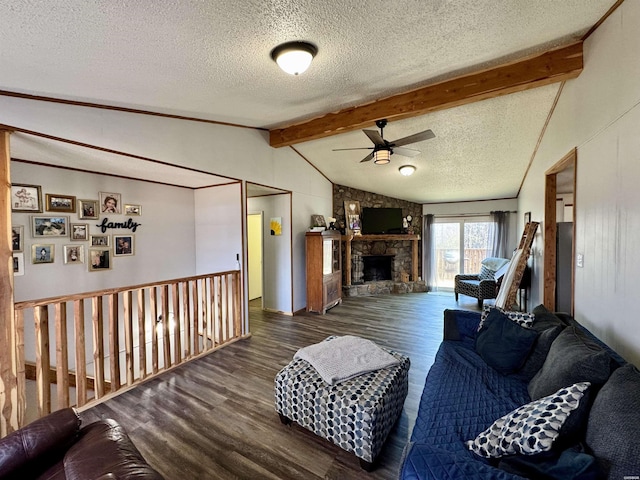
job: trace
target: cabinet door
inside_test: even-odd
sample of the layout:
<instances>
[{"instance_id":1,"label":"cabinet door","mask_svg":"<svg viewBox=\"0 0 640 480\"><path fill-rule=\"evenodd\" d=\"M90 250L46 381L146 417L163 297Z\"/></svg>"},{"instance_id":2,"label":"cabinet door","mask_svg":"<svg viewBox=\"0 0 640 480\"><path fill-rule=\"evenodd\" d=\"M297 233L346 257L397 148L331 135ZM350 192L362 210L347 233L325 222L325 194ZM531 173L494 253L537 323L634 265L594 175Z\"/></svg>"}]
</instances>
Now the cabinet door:
<instances>
[{"instance_id":1,"label":"cabinet door","mask_svg":"<svg viewBox=\"0 0 640 480\"><path fill-rule=\"evenodd\" d=\"M325 239L323 242L323 267L322 272L323 270L323 275L327 275L333 272L333 241L329 239Z\"/></svg>"}]
</instances>

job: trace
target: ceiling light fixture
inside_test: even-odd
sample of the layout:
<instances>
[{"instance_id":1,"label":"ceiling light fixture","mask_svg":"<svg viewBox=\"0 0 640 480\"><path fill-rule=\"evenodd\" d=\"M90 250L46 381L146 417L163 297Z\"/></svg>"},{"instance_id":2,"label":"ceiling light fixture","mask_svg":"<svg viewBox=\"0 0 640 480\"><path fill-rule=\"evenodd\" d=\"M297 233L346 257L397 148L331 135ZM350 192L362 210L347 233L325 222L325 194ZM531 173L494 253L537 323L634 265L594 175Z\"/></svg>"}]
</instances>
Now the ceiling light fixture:
<instances>
[{"instance_id":1,"label":"ceiling light fixture","mask_svg":"<svg viewBox=\"0 0 640 480\"><path fill-rule=\"evenodd\" d=\"M316 46L307 42L294 41L282 44L274 48L271 52L271 57L280 67L285 72L292 75L299 75L307 70L318 51Z\"/></svg>"},{"instance_id":2,"label":"ceiling light fixture","mask_svg":"<svg viewBox=\"0 0 640 480\"><path fill-rule=\"evenodd\" d=\"M374 163L378 165L382 165L390 163L390 157L391 153L389 150L383 149L382 150L378 150L374 152Z\"/></svg>"},{"instance_id":3,"label":"ceiling light fixture","mask_svg":"<svg viewBox=\"0 0 640 480\"><path fill-rule=\"evenodd\" d=\"M416 170L416 167L412 165L404 165L399 168L399 172L404 176L409 176L413 174Z\"/></svg>"}]
</instances>

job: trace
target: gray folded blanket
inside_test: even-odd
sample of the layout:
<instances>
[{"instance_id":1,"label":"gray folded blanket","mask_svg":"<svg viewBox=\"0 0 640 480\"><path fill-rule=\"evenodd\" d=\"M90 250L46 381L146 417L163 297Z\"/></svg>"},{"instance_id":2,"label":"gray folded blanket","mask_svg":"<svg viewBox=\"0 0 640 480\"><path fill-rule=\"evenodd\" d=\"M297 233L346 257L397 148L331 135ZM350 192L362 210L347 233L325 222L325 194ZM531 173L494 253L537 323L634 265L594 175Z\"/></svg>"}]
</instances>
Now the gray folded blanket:
<instances>
[{"instance_id":1,"label":"gray folded blanket","mask_svg":"<svg viewBox=\"0 0 640 480\"><path fill-rule=\"evenodd\" d=\"M322 342L299 349L293 357L305 360L312 365L327 384L334 385L362 374L396 365L400 363L394 356L384 350L372 341L355 336L348 335L326 340Z\"/></svg>"}]
</instances>

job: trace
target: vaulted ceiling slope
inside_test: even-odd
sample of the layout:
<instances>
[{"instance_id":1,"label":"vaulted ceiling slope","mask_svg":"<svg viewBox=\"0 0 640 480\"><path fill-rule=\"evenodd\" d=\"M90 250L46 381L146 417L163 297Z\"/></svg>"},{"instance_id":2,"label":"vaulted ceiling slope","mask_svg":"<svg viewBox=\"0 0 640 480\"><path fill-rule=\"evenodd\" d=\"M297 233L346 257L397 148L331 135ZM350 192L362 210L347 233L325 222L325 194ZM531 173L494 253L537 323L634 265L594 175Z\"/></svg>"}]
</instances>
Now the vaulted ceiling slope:
<instances>
[{"instance_id":1,"label":"vaulted ceiling slope","mask_svg":"<svg viewBox=\"0 0 640 480\"><path fill-rule=\"evenodd\" d=\"M607 13L615 0L538 0L465 0L424 0L319 2L312 0L240 0L98 1L62 0L55 2L38 1L0 2L0 90L160 112L275 130L388 97L576 42ZM392 111L384 138L393 139L431 128L437 137L413 146L422 153L412 158L393 155L390 165L360 164L362 151L332 152L336 148L370 146L358 123L353 131L315 140L297 139L293 146L333 182L418 202L454 201L512 197L516 196L537 141L558 92L559 84L548 84L538 88L398 120ZM308 40L320 49L308 72L296 77L284 74L269 57L272 47L289 40ZM418 168L413 177L400 177L397 168L406 162ZM372 117L360 121L375 130Z\"/></svg>"}]
</instances>

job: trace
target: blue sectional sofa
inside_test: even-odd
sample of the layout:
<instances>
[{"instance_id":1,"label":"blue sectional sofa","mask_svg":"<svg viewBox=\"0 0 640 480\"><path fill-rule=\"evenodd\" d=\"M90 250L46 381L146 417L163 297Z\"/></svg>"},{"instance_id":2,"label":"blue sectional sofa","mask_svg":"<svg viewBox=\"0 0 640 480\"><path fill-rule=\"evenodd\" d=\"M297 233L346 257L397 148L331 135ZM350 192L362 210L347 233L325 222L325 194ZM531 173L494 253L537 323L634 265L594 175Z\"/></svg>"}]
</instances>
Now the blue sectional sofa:
<instances>
[{"instance_id":1,"label":"blue sectional sofa","mask_svg":"<svg viewBox=\"0 0 640 480\"><path fill-rule=\"evenodd\" d=\"M640 475L640 372L566 314L554 314L539 305L524 324L503 321L507 312L485 308L485 313L456 310L445 310L444 338L426 380L415 425L401 465L400 478L404 480L559 478L565 479L632 478ZM584 391L572 398L572 411L565 413L565 422L551 442L551 450L533 454L525 449L534 444L529 437L516 453L487 458L471 451L469 441L476 439L474 445L484 454L481 432L500 424L497 420L533 400L545 403L571 384L586 381ZM523 428L512 420L505 428ZM508 444L511 438L498 441L498 448ZM482 315L487 319L478 333ZM521 358L513 358L513 354L522 351ZM545 412L553 420L556 416Z\"/></svg>"}]
</instances>

